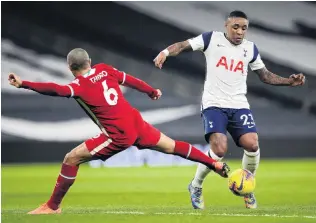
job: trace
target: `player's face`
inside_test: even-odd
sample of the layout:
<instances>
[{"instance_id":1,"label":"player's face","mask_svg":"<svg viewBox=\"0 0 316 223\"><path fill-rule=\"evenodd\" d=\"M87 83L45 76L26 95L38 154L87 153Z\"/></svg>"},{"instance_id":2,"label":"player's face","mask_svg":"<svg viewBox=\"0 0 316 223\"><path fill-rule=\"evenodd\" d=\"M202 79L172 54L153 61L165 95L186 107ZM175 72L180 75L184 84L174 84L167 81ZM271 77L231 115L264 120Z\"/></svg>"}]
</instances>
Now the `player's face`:
<instances>
[{"instance_id":1,"label":"player's face","mask_svg":"<svg viewBox=\"0 0 316 223\"><path fill-rule=\"evenodd\" d=\"M237 45L241 43L242 43L243 40L248 29L248 27L249 23L247 19L241 18L229 18L226 22L225 26L227 31L227 36L230 41L234 44Z\"/></svg>"}]
</instances>

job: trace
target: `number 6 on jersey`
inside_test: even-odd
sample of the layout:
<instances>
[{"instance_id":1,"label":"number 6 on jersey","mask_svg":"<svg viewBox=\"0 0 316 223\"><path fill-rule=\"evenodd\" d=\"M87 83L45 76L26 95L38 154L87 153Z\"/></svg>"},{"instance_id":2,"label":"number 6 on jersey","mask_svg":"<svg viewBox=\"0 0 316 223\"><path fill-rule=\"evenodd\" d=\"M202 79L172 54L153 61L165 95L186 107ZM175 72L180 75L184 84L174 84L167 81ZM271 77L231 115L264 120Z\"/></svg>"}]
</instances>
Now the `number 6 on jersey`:
<instances>
[{"instance_id":1,"label":"number 6 on jersey","mask_svg":"<svg viewBox=\"0 0 316 223\"><path fill-rule=\"evenodd\" d=\"M118 99L118 95L117 91L113 88L111 88L109 89L107 85L106 81L105 79L102 83L103 89L104 89L103 93L106 101L109 105L113 106L117 104ZM111 95L114 95L114 98L112 99L111 100Z\"/></svg>"}]
</instances>

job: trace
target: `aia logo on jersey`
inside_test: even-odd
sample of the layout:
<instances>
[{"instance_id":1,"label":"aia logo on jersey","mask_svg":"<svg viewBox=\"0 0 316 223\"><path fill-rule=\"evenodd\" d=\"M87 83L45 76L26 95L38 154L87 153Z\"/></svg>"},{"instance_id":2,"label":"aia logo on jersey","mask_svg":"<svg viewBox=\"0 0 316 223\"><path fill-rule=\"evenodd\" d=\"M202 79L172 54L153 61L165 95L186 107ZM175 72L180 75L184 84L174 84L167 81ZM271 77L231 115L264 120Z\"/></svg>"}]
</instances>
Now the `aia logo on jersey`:
<instances>
[{"instance_id":1,"label":"aia logo on jersey","mask_svg":"<svg viewBox=\"0 0 316 223\"><path fill-rule=\"evenodd\" d=\"M235 72L240 71L243 75L244 71L244 65L242 61L235 61L234 59L228 60L227 60L225 56L222 56L219 60L216 65L216 67L223 67L227 70Z\"/></svg>"}]
</instances>

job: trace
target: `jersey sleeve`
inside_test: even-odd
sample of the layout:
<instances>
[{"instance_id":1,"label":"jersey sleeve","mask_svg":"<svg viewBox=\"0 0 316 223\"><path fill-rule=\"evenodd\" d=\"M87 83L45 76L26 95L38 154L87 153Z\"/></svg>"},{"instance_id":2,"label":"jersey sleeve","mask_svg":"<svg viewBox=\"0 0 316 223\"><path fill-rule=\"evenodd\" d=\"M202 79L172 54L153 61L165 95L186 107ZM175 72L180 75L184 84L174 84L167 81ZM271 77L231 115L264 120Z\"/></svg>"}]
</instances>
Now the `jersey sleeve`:
<instances>
[{"instance_id":1,"label":"jersey sleeve","mask_svg":"<svg viewBox=\"0 0 316 223\"><path fill-rule=\"evenodd\" d=\"M21 87L27 89L29 89L44 95L54 96L65 97L70 97L71 95L71 88L66 85L61 85L54 83L50 82L46 83L36 82L27 81L23 80L22 83Z\"/></svg>"},{"instance_id":2,"label":"jersey sleeve","mask_svg":"<svg viewBox=\"0 0 316 223\"><path fill-rule=\"evenodd\" d=\"M126 73L122 71L115 69L117 68L112 67L113 70L116 77L117 77L119 84L123 85L125 83L126 79Z\"/></svg>"},{"instance_id":3,"label":"jersey sleeve","mask_svg":"<svg viewBox=\"0 0 316 223\"><path fill-rule=\"evenodd\" d=\"M194 51L199 50L204 52L208 47L210 43L212 35L213 32L206 32L198 36L188 40L193 50Z\"/></svg>"},{"instance_id":4,"label":"jersey sleeve","mask_svg":"<svg viewBox=\"0 0 316 223\"><path fill-rule=\"evenodd\" d=\"M80 97L81 95L83 86L81 84L83 83L80 83L79 79L75 79L75 80L70 83L71 84L65 85L70 88L71 93L70 97Z\"/></svg>"},{"instance_id":5,"label":"jersey sleeve","mask_svg":"<svg viewBox=\"0 0 316 223\"><path fill-rule=\"evenodd\" d=\"M111 67L113 70L113 72L112 72L118 80L119 84L135 89L141 92L145 93L149 95L153 95L158 92L155 89L145 82L122 71L120 71L113 67Z\"/></svg>"},{"instance_id":6,"label":"jersey sleeve","mask_svg":"<svg viewBox=\"0 0 316 223\"><path fill-rule=\"evenodd\" d=\"M262 60L257 47L254 43L253 53L253 57L251 61L249 63L250 68L254 71L255 70L261 69L265 67L265 65Z\"/></svg>"}]
</instances>

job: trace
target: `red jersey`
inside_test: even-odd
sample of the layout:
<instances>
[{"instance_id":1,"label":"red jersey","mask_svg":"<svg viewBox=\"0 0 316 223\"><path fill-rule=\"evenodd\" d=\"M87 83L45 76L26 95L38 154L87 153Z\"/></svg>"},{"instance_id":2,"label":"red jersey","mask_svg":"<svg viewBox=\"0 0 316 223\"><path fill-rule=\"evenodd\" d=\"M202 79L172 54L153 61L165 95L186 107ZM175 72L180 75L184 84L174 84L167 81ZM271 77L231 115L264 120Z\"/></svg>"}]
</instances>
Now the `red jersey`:
<instances>
[{"instance_id":1,"label":"red jersey","mask_svg":"<svg viewBox=\"0 0 316 223\"><path fill-rule=\"evenodd\" d=\"M22 83L22 88L28 88L43 94L55 96L71 97L75 98L80 105L95 123L97 124L104 134L113 139L117 145L126 146L133 144L138 137L137 126L140 115L138 111L130 105L124 97L119 85L125 85L136 89L153 97L157 92L156 90L141 80L134 77L123 72L119 71L111 66L104 64L97 64L91 68L91 70L85 74L76 77L74 81L67 85L58 85L54 83L39 83L24 81Z\"/></svg>"}]
</instances>

